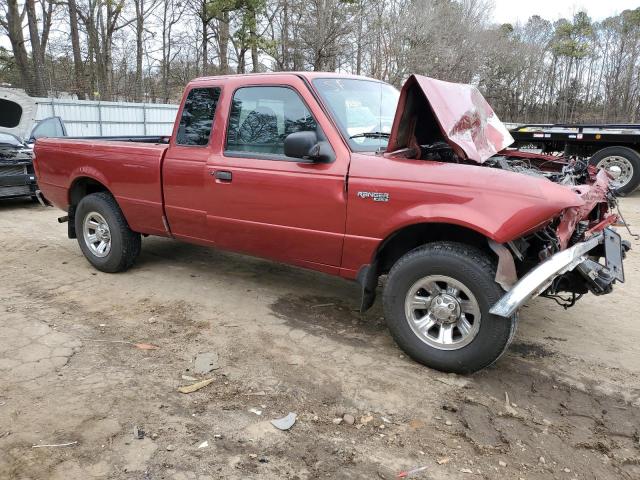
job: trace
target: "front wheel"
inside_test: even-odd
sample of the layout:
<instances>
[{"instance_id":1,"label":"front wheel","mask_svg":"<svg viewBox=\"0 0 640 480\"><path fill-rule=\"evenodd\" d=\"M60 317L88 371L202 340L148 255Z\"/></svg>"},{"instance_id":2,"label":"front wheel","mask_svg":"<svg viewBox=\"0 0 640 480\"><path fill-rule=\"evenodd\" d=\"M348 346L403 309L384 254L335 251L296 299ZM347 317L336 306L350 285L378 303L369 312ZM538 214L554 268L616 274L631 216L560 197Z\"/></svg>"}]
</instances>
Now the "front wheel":
<instances>
[{"instance_id":1,"label":"front wheel","mask_svg":"<svg viewBox=\"0 0 640 480\"><path fill-rule=\"evenodd\" d=\"M75 214L75 228L79 245L87 260L97 269L105 272L112 273L123 271L131 267L141 250L141 238L139 233L134 232L130 229L126 220L115 199L109 193L100 192L86 196L79 202Z\"/></svg>"},{"instance_id":2,"label":"front wheel","mask_svg":"<svg viewBox=\"0 0 640 480\"><path fill-rule=\"evenodd\" d=\"M514 336L517 323L517 316L508 319L492 315L488 311L504 292L495 281L495 261L480 249L463 244L450 242L429 243L413 250L400 258L390 271L384 291L384 306L386 320L391 333L398 345L413 359L429 367L442 371L466 374L480 370L494 363L506 349Z\"/></svg>"}]
</instances>

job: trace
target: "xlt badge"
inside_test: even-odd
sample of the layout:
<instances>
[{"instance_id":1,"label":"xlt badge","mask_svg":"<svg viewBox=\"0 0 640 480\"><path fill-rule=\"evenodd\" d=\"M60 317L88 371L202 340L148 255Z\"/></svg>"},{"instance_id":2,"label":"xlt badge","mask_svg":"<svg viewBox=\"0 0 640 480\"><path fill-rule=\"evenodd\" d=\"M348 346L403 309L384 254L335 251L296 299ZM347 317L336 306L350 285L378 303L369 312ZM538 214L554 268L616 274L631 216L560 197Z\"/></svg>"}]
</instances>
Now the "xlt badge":
<instances>
[{"instance_id":1,"label":"xlt badge","mask_svg":"<svg viewBox=\"0 0 640 480\"><path fill-rule=\"evenodd\" d=\"M388 202L390 197L389 193L379 192L375 192L359 191L357 193L357 197L365 199L370 198L374 200L372 201L379 202Z\"/></svg>"}]
</instances>

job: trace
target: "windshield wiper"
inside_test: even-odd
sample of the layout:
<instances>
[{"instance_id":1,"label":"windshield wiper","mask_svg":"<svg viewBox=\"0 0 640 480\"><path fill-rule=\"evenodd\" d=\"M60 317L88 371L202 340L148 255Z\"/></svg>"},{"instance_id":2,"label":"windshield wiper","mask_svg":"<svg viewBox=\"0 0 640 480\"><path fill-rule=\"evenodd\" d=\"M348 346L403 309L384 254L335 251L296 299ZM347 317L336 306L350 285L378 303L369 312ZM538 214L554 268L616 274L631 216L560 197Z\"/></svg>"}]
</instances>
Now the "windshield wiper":
<instances>
[{"instance_id":1,"label":"windshield wiper","mask_svg":"<svg viewBox=\"0 0 640 480\"><path fill-rule=\"evenodd\" d=\"M349 139L362 138L362 137L367 138L388 138L390 137L390 133L380 132L364 132L366 133L362 133L350 136Z\"/></svg>"}]
</instances>

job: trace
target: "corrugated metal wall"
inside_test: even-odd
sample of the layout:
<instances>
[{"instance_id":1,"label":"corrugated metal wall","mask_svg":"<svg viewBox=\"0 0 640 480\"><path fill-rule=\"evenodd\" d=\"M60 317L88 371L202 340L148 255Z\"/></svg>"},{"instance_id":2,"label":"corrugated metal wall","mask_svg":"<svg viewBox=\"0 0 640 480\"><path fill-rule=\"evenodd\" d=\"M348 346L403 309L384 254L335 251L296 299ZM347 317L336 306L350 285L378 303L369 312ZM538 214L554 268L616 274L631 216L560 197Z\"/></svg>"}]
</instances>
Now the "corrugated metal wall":
<instances>
[{"instance_id":1,"label":"corrugated metal wall","mask_svg":"<svg viewBox=\"0 0 640 480\"><path fill-rule=\"evenodd\" d=\"M53 116L60 116L64 122L69 136L123 136L146 135L170 135L179 105L87 101L68 99L37 98L36 121Z\"/></svg>"}]
</instances>

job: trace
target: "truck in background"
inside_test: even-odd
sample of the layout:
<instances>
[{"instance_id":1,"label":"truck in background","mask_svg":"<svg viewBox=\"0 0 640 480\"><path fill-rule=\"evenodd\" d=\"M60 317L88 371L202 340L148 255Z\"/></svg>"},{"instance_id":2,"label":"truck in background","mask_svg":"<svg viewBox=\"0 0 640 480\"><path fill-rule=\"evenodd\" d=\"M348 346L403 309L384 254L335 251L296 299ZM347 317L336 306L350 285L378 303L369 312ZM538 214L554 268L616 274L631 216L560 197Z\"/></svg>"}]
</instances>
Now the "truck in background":
<instances>
[{"instance_id":1,"label":"truck in background","mask_svg":"<svg viewBox=\"0 0 640 480\"><path fill-rule=\"evenodd\" d=\"M513 146L519 148L536 148L545 153L560 152L564 157L574 156L587 158L590 165L606 170L613 175L612 186L619 195L626 195L634 191L640 184L640 124L526 124L513 127L510 132L515 141Z\"/></svg>"}]
</instances>

